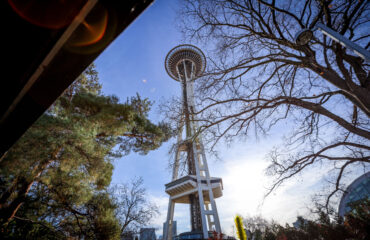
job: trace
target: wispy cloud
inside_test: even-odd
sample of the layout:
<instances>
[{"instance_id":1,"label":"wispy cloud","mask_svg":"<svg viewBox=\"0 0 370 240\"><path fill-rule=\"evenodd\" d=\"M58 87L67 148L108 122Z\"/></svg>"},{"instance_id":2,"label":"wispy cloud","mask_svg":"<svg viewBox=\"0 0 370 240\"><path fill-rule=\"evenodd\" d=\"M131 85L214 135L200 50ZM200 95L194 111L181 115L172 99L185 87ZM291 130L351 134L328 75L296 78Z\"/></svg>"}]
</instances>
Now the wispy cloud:
<instances>
[{"instance_id":1,"label":"wispy cloud","mask_svg":"<svg viewBox=\"0 0 370 240\"><path fill-rule=\"evenodd\" d=\"M149 201L153 203L158 206L159 211L159 215L153 219L152 220L150 224L157 228L162 228L162 225L163 223L166 219L167 210L168 206L168 202L169 198L168 197L164 195L160 196L156 196L152 194L149 194Z\"/></svg>"},{"instance_id":2,"label":"wispy cloud","mask_svg":"<svg viewBox=\"0 0 370 240\"><path fill-rule=\"evenodd\" d=\"M214 164L215 168L215 174L211 172L211 176L222 177L224 186L223 196L216 200L223 231L228 234L232 234L233 219L236 214L247 216L261 215L268 219L273 219L282 224L293 222L298 214L302 214L307 211L307 206L310 202L311 197L313 193L312 187L319 181L324 172L316 169L307 172L298 178L289 181L264 200L264 196L267 191L267 187L271 184L271 180L265 174L265 170L269 163L265 159L266 149L266 145L262 144L254 144L247 147L236 146L226 152L230 155L225 158L223 162ZM296 182L303 178L303 182Z\"/></svg>"}]
</instances>

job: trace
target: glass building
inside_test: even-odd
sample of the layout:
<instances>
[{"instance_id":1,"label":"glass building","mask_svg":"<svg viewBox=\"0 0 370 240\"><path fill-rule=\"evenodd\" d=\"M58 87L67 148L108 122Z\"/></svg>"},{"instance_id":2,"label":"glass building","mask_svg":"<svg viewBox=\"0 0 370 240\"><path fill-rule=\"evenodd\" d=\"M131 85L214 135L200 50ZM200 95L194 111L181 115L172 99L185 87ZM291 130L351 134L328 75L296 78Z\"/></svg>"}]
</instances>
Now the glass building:
<instances>
[{"instance_id":1,"label":"glass building","mask_svg":"<svg viewBox=\"0 0 370 240\"><path fill-rule=\"evenodd\" d=\"M367 172L355 180L348 186L341 199L339 207L339 215L342 216L342 217L352 209L350 205L352 203L365 199L370 199L370 172Z\"/></svg>"},{"instance_id":2,"label":"glass building","mask_svg":"<svg viewBox=\"0 0 370 240\"><path fill-rule=\"evenodd\" d=\"M173 221L172 226L172 239L176 239L175 238L177 235L177 221ZM163 225L163 234L166 228L166 222L164 222Z\"/></svg>"},{"instance_id":3,"label":"glass building","mask_svg":"<svg viewBox=\"0 0 370 240\"><path fill-rule=\"evenodd\" d=\"M156 240L156 238L155 229L153 228L141 228L140 231L140 238L138 239L143 240Z\"/></svg>"}]
</instances>

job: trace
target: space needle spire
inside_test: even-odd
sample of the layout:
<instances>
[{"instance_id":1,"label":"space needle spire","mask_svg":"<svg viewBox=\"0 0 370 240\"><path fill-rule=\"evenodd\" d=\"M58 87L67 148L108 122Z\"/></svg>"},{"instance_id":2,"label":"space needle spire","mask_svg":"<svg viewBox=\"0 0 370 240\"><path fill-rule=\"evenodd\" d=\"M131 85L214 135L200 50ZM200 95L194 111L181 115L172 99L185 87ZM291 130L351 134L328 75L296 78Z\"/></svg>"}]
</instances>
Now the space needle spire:
<instances>
[{"instance_id":1,"label":"space needle spire","mask_svg":"<svg viewBox=\"0 0 370 240\"><path fill-rule=\"evenodd\" d=\"M197 127L195 111L195 106L193 90L194 81L203 74L206 64L206 58L202 51L198 48L192 45L185 44L177 46L168 53L165 60L165 68L170 77L181 83L182 93L182 113L179 122L179 131L175 148L175 156L172 174L172 181L165 185L165 190L169 197L169 203L166 221L163 234L163 240L173 240L172 227L175 208L175 204L188 204L190 207L190 220L191 232L183 233L179 235L187 239L209 239L209 232L214 231L221 233L220 221L218 216L215 198L221 197L223 188L221 178L210 177L209 171L204 148L200 134L195 136ZM185 175L180 176L179 169L182 161L185 166Z\"/></svg>"}]
</instances>

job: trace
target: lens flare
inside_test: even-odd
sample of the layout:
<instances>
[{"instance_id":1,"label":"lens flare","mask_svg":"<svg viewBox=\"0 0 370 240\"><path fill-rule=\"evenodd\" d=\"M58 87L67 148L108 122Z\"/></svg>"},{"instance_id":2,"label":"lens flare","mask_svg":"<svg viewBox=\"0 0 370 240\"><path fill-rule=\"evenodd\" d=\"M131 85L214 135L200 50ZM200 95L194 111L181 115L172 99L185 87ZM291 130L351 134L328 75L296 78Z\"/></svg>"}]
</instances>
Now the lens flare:
<instances>
[{"instance_id":1,"label":"lens flare","mask_svg":"<svg viewBox=\"0 0 370 240\"><path fill-rule=\"evenodd\" d=\"M21 0L7 0L12 9L22 18L31 24L50 29L60 29L65 27L70 24L77 15L82 8L86 2L86 0Z\"/></svg>"},{"instance_id":2,"label":"lens flare","mask_svg":"<svg viewBox=\"0 0 370 240\"><path fill-rule=\"evenodd\" d=\"M91 16L84 20L77 30L71 42L71 46L79 47L91 45L100 41L103 37L106 31L107 27L108 19L108 15L107 10L102 8L101 11L97 12Z\"/></svg>"},{"instance_id":3,"label":"lens flare","mask_svg":"<svg viewBox=\"0 0 370 240\"><path fill-rule=\"evenodd\" d=\"M115 38L117 31L117 10L99 2L98 2L84 20L77 28L73 33L67 42L65 46L65 50L78 54L93 54L99 52L103 49Z\"/></svg>"}]
</instances>

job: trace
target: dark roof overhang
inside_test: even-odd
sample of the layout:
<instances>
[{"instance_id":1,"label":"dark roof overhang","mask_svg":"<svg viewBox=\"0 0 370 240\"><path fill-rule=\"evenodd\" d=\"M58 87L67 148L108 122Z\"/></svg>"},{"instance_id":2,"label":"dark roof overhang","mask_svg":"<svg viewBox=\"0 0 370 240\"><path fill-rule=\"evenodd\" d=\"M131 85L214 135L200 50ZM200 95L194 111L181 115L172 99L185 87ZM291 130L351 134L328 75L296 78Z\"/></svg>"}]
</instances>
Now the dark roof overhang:
<instances>
[{"instance_id":1,"label":"dark roof overhang","mask_svg":"<svg viewBox=\"0 0 370 240\"><path fill-rule=\"evenodd\" d=\"M0 101L0 158L45 111L83 71L131 22L151 4L154 0L99 0L49 1L53 2L68 2L73 6L67 9L54 9L56 15L64 16L74 14L69 22L63 26L55 25L48 26L48 19L44 16L34 14L35 19L28 17L29 9L34 2L41 2L46 3L47 1L22 1L30 3L27 7L17 5L20 1L16 0L0 1L0 6L5 30L3 32L3 56L2 75ZM53 19L53 15L51 11L48 18ZM86 32L88 26L92 27L90 32Z\"/></svg>"}]
</instances>

